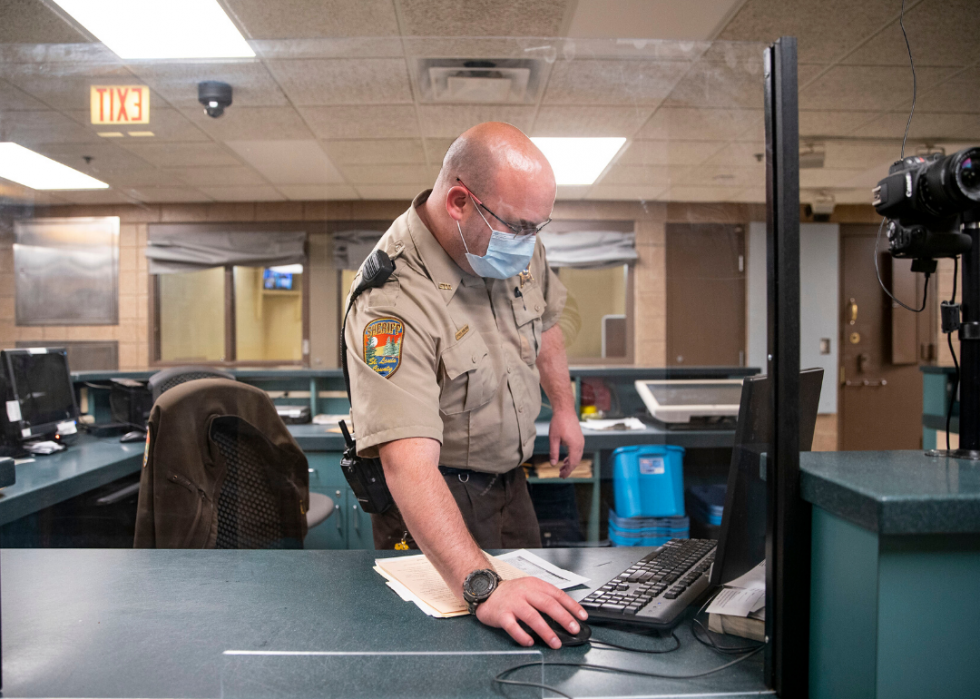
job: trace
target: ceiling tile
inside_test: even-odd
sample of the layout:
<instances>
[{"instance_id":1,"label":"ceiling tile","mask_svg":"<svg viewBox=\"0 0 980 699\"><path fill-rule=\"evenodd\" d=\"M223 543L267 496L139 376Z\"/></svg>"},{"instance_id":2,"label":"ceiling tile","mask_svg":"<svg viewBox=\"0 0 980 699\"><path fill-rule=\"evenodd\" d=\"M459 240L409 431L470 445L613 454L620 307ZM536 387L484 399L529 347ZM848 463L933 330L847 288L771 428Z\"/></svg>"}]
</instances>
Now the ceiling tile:
<instances>
[{"instance_id":1,"label":"ceiling tile","mask_svg":"<svg viewBox=\"0 0 980 699\"><path fill-rule=\"evenodd\" d=\"M189 167L232 166L240 164L236 158L224 148L215 143L208 142L191 144L175 143L134 143L135 139L130 138L119 145L154 165L161 167Z\"/></svg>"},{"instance_id":2,"label":"ceiling tile","mask_svg":"<svg viewBox=\"0 0 980 699\"><path fill-rule=\"evenodd\" d=\"M404 59L396 58L380 59L305 59L268 61L269 67L294 104L304 106L344 104L382 103L392 104L412 102L412 98L407 67Z\"/></svg>"},{"instance_id":3,"label":"ceiling tile","mask_svg":"<svg viewBox=\"0 0 980 699\"><path fill-rule=\"evenodd\" d=\"M100 179L100 174L107 173L130 172L153 168L148 163L135 155L111 142L100 139L99 143L83 144L50 144L38 146L35 151ZM92 159L90 163L85 163L86 156Z\"/></svg>"},{"instance_id":4,"label":"ceiling tile","mask_svg":"<svg viewBox=\"0 0 980 699\"><path fill-rule=\"evenodd\" d=\"M125 133L132 131L150 131L154 134L152 138L153 142L162 141L187 142L208 141L209 137L194 125L189 119L176 109L160 107L152 107L150 113L150 124L135 124L129 127L117 126L100 126L90 124L90 112L86 110L78 110L64 111L65 114L95 133L110 131L119 131Z\"/></svg>"},{"instance_id":5,"label":"ceiling tile","mask_svg":"<svg viewBox=\"0 0 980 699\"><path fill-rule=\"evenodd\" d=\"M203 186L198 189L216 201L275 201L286 200L274 187L267 186L223 186L207 187Z\"/></svg>"},{"instance_id":6,"label":"ceiling tile","mask_svg":"<svg viewBox=\"0 0 980 699\"><path fill-rule=\"evenodd\" d=\"M916 113L922 112L959 113L977 113L976 101L975 97L980 93L980 67L973 66L951 77L935 88L919 95L916 104Z\"/></svg>"},{"instance_id":7,"label":"ceiling tile","mask_svg":"<svg viewBox=\"0 0 980 699\"><path fill-rule=\"evenodd\" d=\"M454 138L469 128L479 123L489 121L501 121L511 124L526 133L530 130L530 124L535 108L531 106L460 105L449 106L439 105L422 105L418 108L424 137Z\"/></svg>"},{"instance_id":8,"label":"ceiling tile","mask_svg":"<svg viewBox=\"0 0 980 699\"><path fill-rule=\"evenodd\" d=\"M277 0L273 3L263 0L226 0L225 4L251 39L302 39L322 37L384 36L398 34L397 20L391 0L291 0Z\"/></svg>"},{"instance_id":9,"label":"ceiling tile","mask_svg":"<svg viewBox=\"0 0 980 699\"><path fill-rule=\"evenodd\" d=\"M68 143L96 143L102 140L95 132L82 126L73 120L55 111L19 111L0 114L0 140L13 141L29 147L41 144Z\"/></svg>"},{"instance_id":10,"label":"ceiling tile","mask_svg":"<svg viewBox=\"0 0 980 699\"><path fill-rule=\"evenodd\" d=\"M393 138L415 138L420 137L415 107L411 105L392 105L374 106L307 107L299 109L319 138L326 139Z\"/></svg>"},{"instance_id":11,"label":"ceiling tile","mask_svg":"<svg viewBox=\"0 0 980 699\"><path fill-rule=\"evenodd\" d=\"M634 185L618 185L612 186L600 184L592 187L588 194L586 199L605 200L661 200L668 188L660 186Z\"/></svg>"},{"instance_id":12,"label":"ceiling tile","mask_svg":"<svg viewBox=\"0 0 980 699\"><path fill-rule=\"evenodd\" d=\"M763 108L763 78L761 61L757 64L731 66L723 62L699 61L683 78L665 101L665 106L680 107L725 107L759 109Z\"/></svg>"},{"instance_id":13,"label":"ceiling tile","mask_svg":"<svg viewBox=\"0 0 980 699\"><path fill-rule=\"evenodd\" d=\"M201 167L197 168L173 168L165 171L184 184L192 186L209 187L250 186L267 184L258 174L248 167Z\"/></svg>"},{"instance_id":14,"label":"ceiling tile","mask_svg":"<svg viewBox=\"0 0 980 699\"><path fill-rule=\"evenodd\" d=\"M697 4L697 10L693 12L689 0L644 0L629 2L611 3L606 0L578 0L568 33L571 37L599 37L614 39L623 37L676 40L683 41L708 39L713 35L720 24L736 4L737 0L700 0Z\"/></svg>"},{"instance_id":15,"label":"ceiling tile","mask_svg":"<svg viewBox=\"0 0 980 699\"><path fill-rule=\"evenodd\" d=\"M117 188L127 189L133 187L179 187L183 185L182 181L167 171L155 168L148 165L140 169L114 170L98 170L93 167L90 174Z\"/></svg>"},{"instance_id":16,"label":"ceiling tile","mask_svg":"<svg viewBox=\"0 0 980 699\"><path fill-rule=\"evenodd\" d=\"M731 200L745 189L741 187L721 187L682 186L678 187L671 187L662 197L668 201L681 202L719 202Z\"/></svg>"},{"instance_id":17,"label":"ceiling tile","mask_svg":"<svg viewBox=\"0 0 980 699\"><path fill-rule=\"evenodd\" d=\"M426 153L431 164L437 165L441 165L450 146L455 140L455 138L428 138L424 140Z\"/></svg>"},{"instance_id":18,"label":"ceiling tile","mask_svg":"<svg viewBox=\"0 0 980 699\"><path fill-rule=\"evenodd\" d=\"M670 167L670 185L675 186L739 187L765 187L765 166L736 167L732 162L714 165L705 164L695 167Z\"/></svg>"},{"instance_id":19,"label":"ceiling tile","mask_svg":"<svg viewBox=\"0 0 980 699\"><path fill-rule=\"evenodd\" d=\"M187 113L193 123L213 138L224 141L239 140L312 140L313 136L301 117L293 107L241 107L233 106L227 110L223 116L215 119L206 115L203 109L188 110Z\"/></svg>"},{"instance_id":20,"label":"ceiling tile","mask_svg":"<svg viewBox=\"0 0 980 699\"><path fill-rule=\"evenodd\" d=\"M628 144L626 149L616 162L621 165L698 165L722 148L722 144L716 141L645 141L635 140Z\"/></svg>"},{"instance_id":21,"label":"ceiling tile","mask_svg":"<svg viewBox=\"0 0 980 699\"><path fill-rule=\"evenodd\" d=\"M800 110L885 110L911 99L911 74L908 68L883 66L871 67L838 65L800 91ZM916 71L919 90L926 90L953 72L947 68L921 68Z\"/></svg>"},{"instance_id":22,"label":"ceiling tile","mask_svg":"<svg viewBox=\"0 0 980 699\"><path fill-rule=\"evenodd\" d=\"M338 184L344 181L341 174L326 155L317 141L230 141L226 144L237 153L272 184Z\"/></svg>"},{"instance_id":23,"label":"ceiling tile","mask_svg":"<svg viewBox=\"0 0 980 699\"><path fill-rule=\"evenodd\" d=\"M553 137L599 137L616 136L631 137L646 121L652 112L651 108L637 107L611 107L586 105L573 107L541 106L531 132L532 136Z\"/></svg>"},{"instance_id":24,"label":"ceiling tile","mask_svg":"<svg viewBox=\"0 0 980 699\"><path fill-rule=\"evenodd\" d=\"M911 123L909 138L916 141L934 143L949 139L958 139L974 141L980 140L980 115L966 114L942 114L920 113L917 109ZM884 114L879 118L855 131L852 136L871 138L903 138L908 117L908 112L893 112Z\"/></svg>"},{"instance_id":25,"label":"ceiling tile","mask_svg":"<svg viewBox=\"0 0 980 699\"><path fill-rule=\"evenodd\" d=\"M557 185L556 200L577 200L585 198L592 186Z\"/></svg>"},{"instance_id":26,"label":"ceiling tile","mask_svg":"<svg viewBox=\"0 0 980 699\"><path fill-rule=\"evenodd\" d=\"M59 192L58 196L74 204L131 204L136 202L134 198L117 189L87 190L67 191Z\"/></svg>"},{"instance_id":27,"label":"ceiling tile","mask_svg":"<svg viewBox=\"0 0 980 699\"><path fill-rule=\"evenodd\" d=\"M728 145L717 152L704 163L708 165L719 165L725 167L753 169L758 169L764 172L765 168L764 156L765 152L765 142L736 142Z\"/></svg>"},{"instance_id":28,"label":"ceiling tile","mask_svg":"<svg viewBox=\"0 0 980 699\"><path fill-rule=\"evenodd\" d=\"M906 11L904 23L916 66L961 66L973 63L976 59L977 38L980 33L980 12L976 0L927 0ZM844 64L861 65L893 65L908 68L909 62L905 41L898 20L894 22L844 60Z\"/></svg>"},{"instance_id":29,"label":"ceiling tile","mask_svg":"<svg viewBox=\"0 0 980 699\"><path fill-rule=\"evenodd\" d=\"M853 189L836 189L832 192L835 202L839 204L869 204L871 199L869 190L865 188L855 188ZM801 191L801 196L804 194Z\"/></svg>"},{"instance_id":30,"label":"ceiling tile","mask_svg":"<svg viewBox=\"0 0 980 699\"><path fill-rule=\"evenodd\" d=\"M431 175L430 169L423 165L344 165L340 167L348 182L356 186L362 184L370 185L375 184L410 184L414 186L430 186L435 179Z\"/></svg>"},{"instance_id":31,"label":"ceiling tile","mask_svg":"<svg viewBox=\"0 0 980 699\"><path fill-rule=\"evenodd\" d=\"M354 188L347 185L280 185L276 188L290 200L299 201L356 199L360 197Z\"/></svg>"},{"instance_id":32,"label":"ceiling tile","mask_svg":"<svg viewBox=\"0 0 980 699\"><path fill-rule=\"evenodd\" d=\"M411 201L426 188L410 185L403 185L389 184L387 185L360 185L356 189L360 196L365 199L378 200L406 200Z\"/></svg>"},{"instance_id":33,"label":"ceiling tile","mask_svg":"<svg viewBox=\"0 0 980 699\"><path fill-rule=\"evenodd\" d=\"M882 166L886 168L900 156L901 139L892 141L886 142L834 141L829 141L824 144L825 158L825 167L831 169L866 169L873 166Z\"/></svg>"},{"instance_id":34,"label":"ceiling tile","mask_svg":"<svg viewBox=\"0 0 980 699\"><path fill-rule=\"evenodd\" d=\"M537 0L531 3L524 0L469 0L464 3L453 0L396 0L403 34L428 37L517 36L549 37L558 35L568 4L567 0Z\"/></svg>"},{"instance_id":35,"label":"ceiling tile","mask_svg":"<svg viewBox=\"0 0 980 699\"><path fill-rule=\"evenodd\" d=\"M405 55L401 42L384 37L356 38L285 39L281 40L253 40L248 43L258 55L266 59L336 58L399 58Z\"/></svg>"},{"instance_id":36,"label":"ceiling tile","mask_svg":"<svg viewBox=\"0 0 980 699\"><path fill-rule=\"evenodd\" d=\"M201 108L198 99L198 83L204 81L218 81L230 84L233 89L233 106L229 108L228 113L240 106L281 106L287 104L287 99L265 67L259 59L249 59L223 62L134 62L129 64L130 69L172 105L183 108Z\"/></svg>"},{"instance_id":37,"label":"ceiling tile","mask_svg":"<svg viewBox=\"0 0 980 699\"><path fill-rule=\"evenodd\" d=\"M50 44L88 42L88 38L40 0L0 0L0 16L4 19L0 24L0 43Z\"/></svg>"},{"instance_id":38,"label":"ceiling tile","mask_svg":"<svg viewBox=\"0 0 980 699\"><path fill-rule=\"evenodd\" d=\"M861 3L850 0L822 0L818 2L787 2L783 0L748 0L719 34L716 39L727 41L769 42L780 36L794 36L798 38L800 61L808 63L829 63L838 58L861 40L897 15L896 3L891 0L865 0Z\"/></svg>"},{"instance_id":39,"label":"ceiling tile","mask_svg":"<svg viewBox=\"0 0 980 699\"><path fill-rule=\"evenodd\" d=\"M661 187L669 186L670 182L667 168L663 166L628 165L616 164L609 169L599 182L602 186L611 185L627 185L631 186L642 185L653 185Z\"/></svg>"},{"instance_id":40,"label":"ceiling tile","mask_svg":"<svg viewBox=\"0 0 980 699\"><path fill-rule=\"evenodd\" d=\"M542 104L574 104L643 105L656 106L666 97L689 68L690 63L678 61L649 61L576 60L555 62Z\"/></svg>"},{"instance_id":41,"label":"ceiling tile","mask_svg":"<svg viewBox=\"0 0 980 699\"><path fill-rule=\"evenodd\" d=\"M48 108L45 104L33 98L25 92L19 89L6 81L0 80L0 111L39 110L44 110Z\"/></svg>"},{"instance_id":42,"label":"ceiling tile","mask_svg":"<svg viewBox=\"0 0 980 699\"><path fill-rule=\"evenodd\" d=\"M421 139L374 139L370 140L344 140L324 141L322 145L333 162L338 165L413 164L425 164L426 158Z\"/></svg>"},{"instance_id":43,"label":"ceiling tile","mask_svg":"<svg viewBox=\"0 0 980 699\"><path fill-rule=\"evenodd\" d=\"M210 197L197 190L192 188L170 187L141 187L130 192L141 201L148 203L206 202L211 201Z\"/></svg>"},{"instance_id":44,"label":"ceiling tile","mask_svg":"<svg viewBox=\"0 0 980 699\"><path fill-rule=\"evenodd\" d=\"M134 85L142 82L125 68L115 63L60 62L44 61L38 62L11 64L0 64L0 76L37 99L56 109L67 110L89 109L90 101L90 86L95 85ZM155 101L151 92L151 105ZM161 102L160 106L167 106Z\"/></svg>"},{"instance_id":45,"label":"ceiling tile","mask_svg":"<svg viewBox=\"0 0 980 699\"><path fill-rule=\"evenodd\" d=\"M668 140L729 140L735 138L761 118L763 113L761 109L752 110L676 108L661 107L653 115L649 121L637 134L637 138Z\"/></svg>"},{"instance_id":46,"label":"ceiling tile","mask_svg":"<svg viewBox=\"0 0 980 699\"><path fill-rule=\"evenodd\" d=\"M756 187L754 188L746 188L730 198L729 201L744 203L766 203L766 189L763 187Z\"/></svg>"},{"instance_id":47,"label":"ceiling tile","mask_svg":"<svg viewBox=\"0 0 980 699\"><path fill-rule=\"evenodd\" d=\"M880 112L842 111L824 110L820 111L799 111L799 131L801 138L810 137L822 137L845 136L851 134L854 130L875 118Z\"/></svg>"}]
</instances>

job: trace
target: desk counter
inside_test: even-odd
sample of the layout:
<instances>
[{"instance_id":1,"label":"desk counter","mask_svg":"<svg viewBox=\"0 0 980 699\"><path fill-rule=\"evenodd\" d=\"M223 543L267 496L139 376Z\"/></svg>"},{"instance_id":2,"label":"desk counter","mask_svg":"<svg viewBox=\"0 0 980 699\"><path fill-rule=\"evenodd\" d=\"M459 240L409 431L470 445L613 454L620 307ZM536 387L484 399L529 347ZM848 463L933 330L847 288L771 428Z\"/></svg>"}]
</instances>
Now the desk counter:
<instances>
[{"instance_id":1,"label":"desk counter","mask_svg":"<svg viewBox=\"0 0 980 699\"><path fill-rule=\"evenodd\" d=\"M347 651L505 651L519 648L501 631L484 627L471 617L432 620L411 604L401 601L371 568L378 551L287 551L6 550L2 551L3 697L221 697L222 653L227 650ZM761 654L712 676L686 681L629 677L546 667L545 681L576 696L657 697L708 696L742 698L766 693ZM732 656L719 655L693 640L688 622L678 628L681 650L667 655L647 656L579 647L554 651L541 647L546 660L587 661L669 674L696 673L726 664ZM593 586L601 585L650 549L544 549L536 552L559 565L589 576ZM595 637L644 648L667 648L671 639L651 638L595 627ZM479 672L484 664L478 654L459 672ZM579 587L572 596L582 598L589 590ZM487 696L498 696L488 685Z\"/></svg>"}]
</instances>

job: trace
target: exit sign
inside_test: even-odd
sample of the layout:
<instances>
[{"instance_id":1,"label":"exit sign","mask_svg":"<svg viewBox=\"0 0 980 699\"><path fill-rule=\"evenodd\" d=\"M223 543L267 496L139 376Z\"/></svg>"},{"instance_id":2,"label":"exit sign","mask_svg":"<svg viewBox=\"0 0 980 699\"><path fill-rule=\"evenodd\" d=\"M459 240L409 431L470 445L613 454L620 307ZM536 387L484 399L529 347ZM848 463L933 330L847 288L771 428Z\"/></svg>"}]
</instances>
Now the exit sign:
<instances>
[{"instance_id":1,"label":"exit sign","mask_svg":"<svg viewBox=\"0 0 980 699\"><path fill-rule=\"evenodd\" d=\"M145 86L90 86L91 124L105 125L147 124L150 120L150 101L149 88Z\"/></svg>"}]
</instances>

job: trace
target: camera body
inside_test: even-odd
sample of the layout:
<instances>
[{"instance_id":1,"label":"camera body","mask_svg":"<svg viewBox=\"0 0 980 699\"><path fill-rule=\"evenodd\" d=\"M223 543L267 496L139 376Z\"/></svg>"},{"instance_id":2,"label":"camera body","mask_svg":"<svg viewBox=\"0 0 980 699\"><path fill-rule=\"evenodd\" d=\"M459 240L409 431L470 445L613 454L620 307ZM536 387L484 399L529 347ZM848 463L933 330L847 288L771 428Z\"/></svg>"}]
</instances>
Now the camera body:
<instances>
[{"instance_id":1,"label":"camera body","mask_svg":"<svg viewBox=\"0 0 980 699\"><path fill-rule=\"evenodd\" d=\"M971 245L970 237L959 231L963 216L974 217L980 212L980 147L971 147L945 157L939 153L927 156L911 156L895 162L890 168L888 175L873 189L875 210L881 215L889 219L888 235L892 257L928 260L957 256L968 251Z\"/></svg>"},{"instance_id":2,"label":"camera body","mask_svg":"<svg viewBox=\"0 0 980 699\"><path fill-rule=\"evenodd\" d=\"M204 106L204 110L207 115L212 118L218 118L223 115L225 108L231 105L233 100L232 93L232 87L227 83L216 81L203 81L198 84L198 98L200 103Z\"/></svg>"}]
</instances>

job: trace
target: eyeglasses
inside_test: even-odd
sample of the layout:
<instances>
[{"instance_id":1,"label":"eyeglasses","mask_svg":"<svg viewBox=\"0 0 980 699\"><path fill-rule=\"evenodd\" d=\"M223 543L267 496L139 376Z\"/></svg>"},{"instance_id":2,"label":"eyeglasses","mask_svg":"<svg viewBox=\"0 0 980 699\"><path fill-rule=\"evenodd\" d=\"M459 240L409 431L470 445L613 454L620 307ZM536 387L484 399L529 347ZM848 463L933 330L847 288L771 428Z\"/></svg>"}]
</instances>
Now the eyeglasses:
<instances>
[{"instance_id":1,"label":"eyeglasses","mask_svg":"<svg viewBox=\"0 0 980 699\"><path fill-rule=\"evenodd\" d=\"M553 220L549 218L542 223L535 226L516 224L512 224L498 216L487 207L483 203L458 176L455 180L466 189L479 206L514 233L519 235L532 234L536 235L547 225Z\"/></svg>"}]
</instances>

